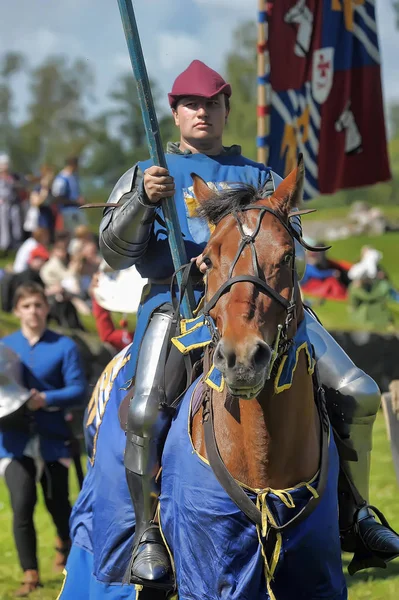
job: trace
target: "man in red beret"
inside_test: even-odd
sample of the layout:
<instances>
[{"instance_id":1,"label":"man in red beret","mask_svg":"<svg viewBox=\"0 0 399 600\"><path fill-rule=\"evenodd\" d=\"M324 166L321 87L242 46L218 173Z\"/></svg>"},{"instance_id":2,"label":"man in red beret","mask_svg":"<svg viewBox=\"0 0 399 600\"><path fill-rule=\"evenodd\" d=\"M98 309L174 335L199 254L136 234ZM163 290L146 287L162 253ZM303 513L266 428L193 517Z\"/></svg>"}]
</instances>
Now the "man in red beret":
<instances>
[{"instance_id":1,"label":"man in red beret","mask_svg":"<svg viewBox=\"0 0 399 600\"><path fill-rule=\"evenodd\" d=\"M133 515L131 533L113 517L106 502L107 494L96 494L96 513L102 517L93 529L92 542L98 580L108 581L114 565L114 556L119 556L118 574L126 570L129 581L157 587L168 586L172 577L170 560L154 517L158 493L156 475L159 470L160 456L170 421L169 413L162 408L176 398L185 386L185 371L181 356L169 342L175 332L169 287L174 269L160 203L163 198L174 196L181 231L189 260L200 256L210 236L209 226L197 214L191 174L196 173L215 190L225 188L229 182L242 182L262 189L263 196L272 195L281 180L270 168L243 157L239 146L224 147L222 139L230 108L231 87L220 75L200 61L196 60L175 80L169 99L174 120L180 135L180 143L169 143L167 149L167 170L153 165L151 161L139 162L125 173L116 184L109 199L110 206L105 209L100 228L100 246L106 262L115 270L135 265L141 276L150 280L139 310L134 340L130 350L129 375L135 385L127 419L126 448L118 457L119 472L102 470L98 486L114 488L113 482L123 480L124 463L130 495L134 505L135 527L132 558L129 565L123 562L133 534ZM358 461L344 470L352 483L343 482L340 498L344 504L340 523L347 550L356 551L367 560L378 554L378 560L387 562L399 554L399 539L393 532L376 521L364 500L364 505L351 490L358 488L362 497L367 498L372 425L380 402L379 390L371 378L355 366L333 339L310 314L306 312L308 334L315 350L323 383L332 393L332 405L338 416L335 425L357 450ZM131 513L127 493L118 498L118 514L124 514L124 524ZM303 274L305 262L303 248L297 245L295 259L299 280ZM109 441L100 431L97 440L97 453L103 443L107 454ZM87 548L87 540L79 540L79 533L73 543ZM198 301L204 290L198 285L193 288ZM292 218L293 227L300 232L300 219ZM116 573L112 582L122 581Z\"/></svg>"}]
</instances>

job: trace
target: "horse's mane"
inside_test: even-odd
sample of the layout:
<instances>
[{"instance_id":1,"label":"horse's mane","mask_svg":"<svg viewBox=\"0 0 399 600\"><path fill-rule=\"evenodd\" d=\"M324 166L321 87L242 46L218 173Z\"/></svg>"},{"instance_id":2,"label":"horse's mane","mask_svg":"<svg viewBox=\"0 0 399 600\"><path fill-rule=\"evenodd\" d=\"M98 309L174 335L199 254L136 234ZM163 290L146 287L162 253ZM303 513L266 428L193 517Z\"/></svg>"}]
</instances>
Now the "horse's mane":
<instances>
[{"instance_id":1,"label":"horse's mane","mask_svg":"<svg viewBox=\"0 0 399 600\"><path fill-rule=\"evenodd\" d=\"M260 190L249 184L245 184L239 183L228 189L214 192L206 201L202 202L197 212L198 216L202 217L215 226L227 215L238 212L244 207L250 204L255 203L263 197Z\"/></svg>"}]
</instances>

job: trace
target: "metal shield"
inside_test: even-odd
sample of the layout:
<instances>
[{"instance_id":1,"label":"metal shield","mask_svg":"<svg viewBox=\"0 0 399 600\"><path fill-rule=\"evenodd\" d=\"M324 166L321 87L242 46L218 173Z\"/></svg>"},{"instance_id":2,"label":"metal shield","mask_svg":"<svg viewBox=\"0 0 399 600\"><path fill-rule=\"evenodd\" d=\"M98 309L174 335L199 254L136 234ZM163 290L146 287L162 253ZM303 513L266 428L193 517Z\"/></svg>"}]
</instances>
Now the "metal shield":
<instances>
[{"instance_id":1,"label":"metal shield","mask_svg":"<svg viewBox=\"0 0 399 600\"><path fill-rule=\"evenodd\" d=\"M321 104L326 101L332 88L334 73L334 47L327 47L315 51L313 54L312 73L312 94L315 101Z\"/></svg>"},{"instance_id":2,"label":"metal shield","mask_svg":"<svg viewBox=\"0 0 399 600\"><path fill-rule=\"evenodd\" d=\"M30 393L22 384L22 366L18 356L14 351L7 347L4 343L0 342L0 419L4 418L14 413L29 399Z\"/></svg>"}]
</instances>

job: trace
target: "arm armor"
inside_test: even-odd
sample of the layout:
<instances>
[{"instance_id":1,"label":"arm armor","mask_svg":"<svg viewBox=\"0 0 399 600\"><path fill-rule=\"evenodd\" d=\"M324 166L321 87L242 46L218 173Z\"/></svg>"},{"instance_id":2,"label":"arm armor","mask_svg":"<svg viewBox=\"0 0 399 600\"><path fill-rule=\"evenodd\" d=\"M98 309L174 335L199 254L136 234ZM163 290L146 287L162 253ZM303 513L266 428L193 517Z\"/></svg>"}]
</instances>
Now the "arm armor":
<instances>
[{"instance_id":1,"label":"arm armor","mask_svg":"<svg viewBox=\"0 0 399 600\"><path fill-rule=\"evenodd\" d=\"M133 265L145 254L149 241L156 210L154 205L150 204L146 198L143 183L143 174L137 165L127 171L116 184L109 198L107 203L118 203L117 207L105 208L103 217L100 226L100 248L103 257L110 267L116 270L124 269Z\"/></svg>"},{"instance_id":2,"label":"arm armor","mask_svg":"<svg viewBox=\"0 0 399 600\"><path fill-rule=\"evenodd\" d=\"M306 264L306 252L302 245L296 240L294 240L295 246L295 263L298 279L299 282L303 277L305 272ZM302 232L301 217L295 215L290 218L292 227L302 236ZM273 189L272 193L275 191L283 179L278 175L275 172L271 171L271 176L273 183Z\"/></svg>"}]
</instances>

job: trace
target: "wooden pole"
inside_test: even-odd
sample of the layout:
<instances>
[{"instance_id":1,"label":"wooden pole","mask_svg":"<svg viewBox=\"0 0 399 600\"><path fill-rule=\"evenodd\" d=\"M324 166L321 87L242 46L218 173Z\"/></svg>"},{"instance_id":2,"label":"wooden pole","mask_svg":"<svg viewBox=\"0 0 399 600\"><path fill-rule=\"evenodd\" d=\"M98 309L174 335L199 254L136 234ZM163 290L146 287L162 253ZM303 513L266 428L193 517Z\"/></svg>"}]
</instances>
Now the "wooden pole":
<instances>
[{"instance_id":1,"label":"wooden pole","mask_svg":"<svg viewBox=\"0 0 399 600\"><path fill-rule=\"evenodd\" d=\"M142 115L145 128L150 155L155 165L167 168L167 164L164 153L158 123L139 35L133 7L131 0L118 0L119 7L127 44L133 71L136 82ZM182 275L178 269L188 262L175 204L173 198L164 198L162 202L162 208L168 234L168 239L175 271L178 271L177 278L180 284ZM190 281L181 304L182 313L185 318L190 318L195 305L193 290Z\"/></svg>"},{"instance_id":2,"label":"wooden pole","mask_svg":"<svg viewBox=\"0 0 399 600\"><path fill-rule=\"evenodd\" d=\"M271 12L272 3L265 0L258 0L258 27L257 50L257 81L258 85L257 100L257 161L267 165L269 152L270 114L271 93L270 82L270 67L268 43L268 28L269 30L268 17Z\"/></svg>"}]
</instances>

